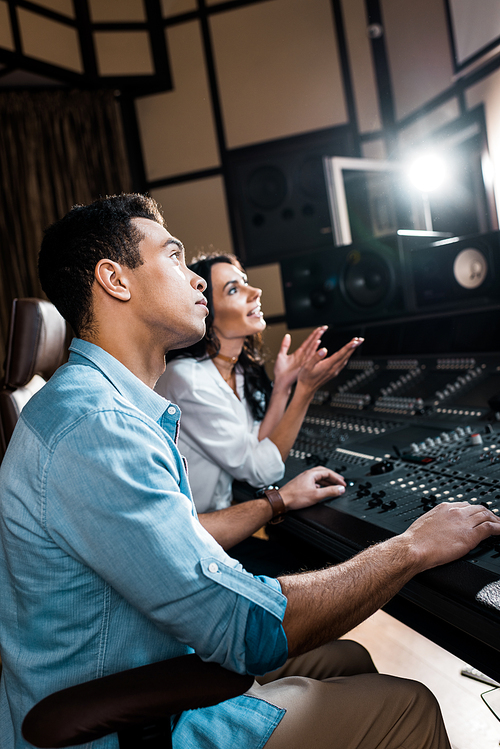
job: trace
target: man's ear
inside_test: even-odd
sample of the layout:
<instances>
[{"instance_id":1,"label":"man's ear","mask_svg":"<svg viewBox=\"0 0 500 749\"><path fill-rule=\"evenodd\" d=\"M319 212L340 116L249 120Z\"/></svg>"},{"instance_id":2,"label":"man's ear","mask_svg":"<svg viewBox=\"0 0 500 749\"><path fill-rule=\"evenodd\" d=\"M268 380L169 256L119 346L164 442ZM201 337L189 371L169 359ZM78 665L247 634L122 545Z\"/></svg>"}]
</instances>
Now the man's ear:
<instances>
[{"instance_id":1,"label":"man's ear","mask_svg":"<svg viewBox=\"0 0 500 749\"><path fill-rule=\"evenodd\" d=\"M102 259L97 264L95 270L95 278L97 282L103 289L107 293L118 300L123 301L128 301L131 295L128 283L128 277L121 265L108 259Z\"/></svg>"}]
</instances>

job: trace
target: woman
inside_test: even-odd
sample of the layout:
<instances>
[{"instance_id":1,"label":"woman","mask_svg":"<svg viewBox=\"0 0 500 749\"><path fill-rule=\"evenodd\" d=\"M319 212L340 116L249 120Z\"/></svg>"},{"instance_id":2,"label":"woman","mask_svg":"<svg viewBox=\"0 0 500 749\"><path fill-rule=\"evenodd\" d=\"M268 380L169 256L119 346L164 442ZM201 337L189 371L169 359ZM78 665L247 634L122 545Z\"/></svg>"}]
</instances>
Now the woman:
<instances>
[{"instance_id":1,"label":"woman","mask_svg":"<svg viewBox=\"0 0 500 749\"><path fill-rule=\"evenodd\" d=\"M326 326L316 328L294 354L288 354L291 340L289 334L285 335L274 367L274 385L270 381L265 372L260 351L261 334L266 326L261 309L261 290L250 286L236 256L222 254L201 257L188 267L207 281L206 295L208 303L207 331L203 340L189 348L170 353L166 371L155 386L158 392L181 406L182 413L179 446L188 463L191 488L198 511L203 513L225 508L231 504L233 479L245 481L256 487L269 486L283 477L285 460L294 443L315 391L338 373L363 339L354 338L338 352L326 359L327 350L318 346Z\"/></svg>"}]
</instances>

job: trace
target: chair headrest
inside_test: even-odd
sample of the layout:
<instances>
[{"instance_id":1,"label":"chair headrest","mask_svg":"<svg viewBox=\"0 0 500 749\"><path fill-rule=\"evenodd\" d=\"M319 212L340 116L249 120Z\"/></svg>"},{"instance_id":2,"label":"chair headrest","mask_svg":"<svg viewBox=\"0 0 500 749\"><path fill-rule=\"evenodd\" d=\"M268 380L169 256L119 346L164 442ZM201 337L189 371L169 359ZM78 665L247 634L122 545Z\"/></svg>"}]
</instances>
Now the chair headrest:
<instances>
[{"instance_id":1,"label":"chair headrest","mask_svg":"<svg viewBox=\"0 0 500 749\"><path fill-rule=\"evenodd\" d=\"M23 387L37 374L47 380L63 361L67 329L65 321L51 302L35 298L24 298L13 301L5 365L4 386L12 389Z\"/></svg>"}]
</instances>

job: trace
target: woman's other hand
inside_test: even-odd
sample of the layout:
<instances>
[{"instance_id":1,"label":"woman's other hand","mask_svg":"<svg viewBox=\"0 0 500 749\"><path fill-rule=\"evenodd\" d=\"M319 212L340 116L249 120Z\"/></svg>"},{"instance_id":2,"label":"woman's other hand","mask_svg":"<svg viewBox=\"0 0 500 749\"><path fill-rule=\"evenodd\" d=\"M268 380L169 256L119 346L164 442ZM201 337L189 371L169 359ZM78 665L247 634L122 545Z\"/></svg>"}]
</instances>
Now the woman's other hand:
<instances>
[{"instance_id":1,"label":"woman's other hand","mask_svg":"<svg viewBox=\"0 0 500 749\"><path fill-rule=\"evenodd\" d=\"M297 380L306 390L313 393L324 384L336 376L346 365L354 351L364 342L363 338L356 337L338 351L327 357L327 349L323 348L316 350L314 354L305 362L299 373Z\"/></svg>"},{"instance_id":2,"label":"woman's other hand","mask_svg":"<svg viewBox=\"0 0 500 749\"><path fill-rule=\"evenodd\" d=\"M321 338L328 326L322 326L317 328L310 334L296 351L291 354L288 353L291 343L291 337L289 333L284 336L274 367L274 388L289 390L297 380L300 371L306 362L310 360L316 353L321 342Z\"/></svg>"}]
</instances>

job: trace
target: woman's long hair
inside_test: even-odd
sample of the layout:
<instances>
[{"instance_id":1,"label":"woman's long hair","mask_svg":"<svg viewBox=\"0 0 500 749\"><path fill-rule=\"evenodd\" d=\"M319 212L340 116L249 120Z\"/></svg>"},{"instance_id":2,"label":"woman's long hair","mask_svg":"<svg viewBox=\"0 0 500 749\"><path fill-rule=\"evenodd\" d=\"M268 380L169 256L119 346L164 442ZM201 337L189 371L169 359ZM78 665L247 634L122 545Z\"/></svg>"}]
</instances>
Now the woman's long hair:
<instances>
[{"instance_id":1,"label":"woman's long hair","mask_svg":"<svg viewBox=\"0 0 500 749\"><path fill-rule=\"evenodd\" d=\"M206 334L200 341L186 348L170 351L167 356L167 362L179 357L192 357L200 360L207 359L214 359L220 351L221 346L213 325L213 288L211 278L211 267L217 263L225 263L233 265L243 271L242 267L236 256L228 253L221 254L201 255L193 260L188 268L206 280L207 287L204 293L207 299L209 313L206 319ZM262 349L262 337L260 333L246 337L238 362L244 373L244 393L252 414L255 420L262 420L268 405L272 388L272 384L265 370Z\"/></svg>"}]
</instances>

